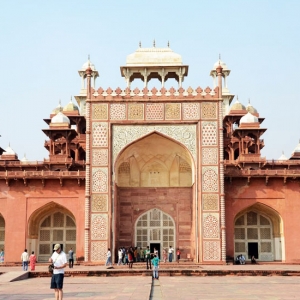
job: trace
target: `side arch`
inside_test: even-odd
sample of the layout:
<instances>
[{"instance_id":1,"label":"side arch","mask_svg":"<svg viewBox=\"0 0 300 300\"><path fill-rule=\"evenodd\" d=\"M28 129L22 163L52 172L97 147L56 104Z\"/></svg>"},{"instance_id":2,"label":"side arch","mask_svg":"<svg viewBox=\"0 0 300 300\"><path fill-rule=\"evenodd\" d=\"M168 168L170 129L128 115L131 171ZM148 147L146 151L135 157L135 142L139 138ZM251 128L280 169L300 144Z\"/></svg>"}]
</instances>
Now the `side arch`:
<instances>
[{"instance_id":1,"label":"side arch","mask_svg":"<svg viewBox=\"0 0 300 300\"><path fill-rule=\"evenodd\" d=\"M284 242L283 221L280 215L277 211L270 207L261 203L257 203L244 209L238 213L234 219L234 233L235 257L240 254L243 254L247 259L251 259L253 252L258 253L256 258L262 261L285 261L285 247Z\"/></svg>"}]
</instances>

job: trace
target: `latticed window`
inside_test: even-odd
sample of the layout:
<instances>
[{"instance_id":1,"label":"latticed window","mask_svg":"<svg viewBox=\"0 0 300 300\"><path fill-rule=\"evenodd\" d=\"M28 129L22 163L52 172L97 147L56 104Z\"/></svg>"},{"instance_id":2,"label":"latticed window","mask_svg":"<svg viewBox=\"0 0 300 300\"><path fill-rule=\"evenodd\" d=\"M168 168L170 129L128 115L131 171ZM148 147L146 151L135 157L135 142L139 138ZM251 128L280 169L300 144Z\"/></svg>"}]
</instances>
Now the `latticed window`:
<instances>
[{"instance_id":1,"label":"latticed window","mask_svg":"<svg viewBox=\"0 0 300 300\"><path fill-rule=\"evenodd\" d=\"M135 233L136 239L136 245L139 247L145 248L151 243L160 243L163 248L167 248L171 245L174 246L175 236L175 225L173 219L168 215L164 213L158 209L152 209L143 215L137 220Z\"/></svg>"},{"instance_id":2,"label":"latticed window","mask_svg":"<svg viewBox=\"0 0 300 300\"><path fill-rule=\"evenodd\" d=\"M254 211L250 211L241 216L236 219L234 232L235 234L235 255L243 254L247 257L248 246L253 247L256 243L259 256L261 255L262 259L266 260L270 260L273 256L272 243L273 245L272 236L272 224L268 218Z\"/></svg>"},{"instance_id":3,"label":"latticed window","mask_svg":"<svg viewBox=\"0 0 300 300\"><path fill-rule=\"evenodd\" d=\"M41 221L39 233L39 246L38 261L47 261L53 250L53 245L57 243L61 244L63 246L63 250L67 253L70 248L72 248L76 257L76 225L74 221L71 217L60 212L56 212L46 217Z\"/></svg>"}]
</instances>

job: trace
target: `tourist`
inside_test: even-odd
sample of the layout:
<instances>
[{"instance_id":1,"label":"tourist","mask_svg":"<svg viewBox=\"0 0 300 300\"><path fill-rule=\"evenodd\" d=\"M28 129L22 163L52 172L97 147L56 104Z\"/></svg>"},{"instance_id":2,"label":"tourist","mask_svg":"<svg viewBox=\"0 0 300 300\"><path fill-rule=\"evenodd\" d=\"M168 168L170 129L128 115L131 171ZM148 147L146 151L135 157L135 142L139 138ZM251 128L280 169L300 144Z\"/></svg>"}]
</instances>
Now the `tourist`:
<instances>
[{"instance_id":1,"label":"tourist","mask_svg":"<svg viewBox=\"0 0 300 300\"><path fill-rule=\"evenodd\" d=\"M128 262L129 268L132 268L133 267L134 257L134 251L132 247L131 246L128 250L127 256L128 254Z\"/></svg>"},{"instance_id":2,"label":"tourist","mask_svg":"<svg viewBox=\"0 0 300 300\"><path fill-rule=\"evenodd\" d=\"M28 257L27 249L25 249L23 253L21 255L22 267L23 271L27 271L28 267L29 255Z\"/></svg>"},{"instance_id":3,"label":"tourist","mask_svg":"<svg viewBox=\"0 0 300 300\"><path fill-rule=\"evenodd\" d=\"M0 256L0 263L4 263L4 251L5 250L1 249Z\"/></svg>"},{"instance_id":4,"label":"tourist","mask_svg":"<svg viewBox=\"0 0 300 300\"><path fill-rule=\"evenodd\" d=\"M179 248L178 248L176 253L177 257L177 262L179 263L181 252Z\"/></svg>"},{"instance_id":5,"label":"tourist","mask_svg":"<svg viewBox=\"0 0 300 300\"><path fill-rule=\"evenodd\" d=\"M144 261L145 255L144 251L140 246L140 252L139 250L140 254L140 259L143 263Z\"/></svg>"},{"instance_id":6,"label":"tourist","mask_svg":"<svg viewBox=\"0 0 300 300\"><path fill-rule=\"evenodd\" d=\"M166 263L167 257L167 253L166 249L163 249L163 262Z\"/></svg>"},{"instance_id":7,"label":"tourist","mask_svg":"<svg viewBox=\"0 0 300 300\"><path fill-rule=\"evenodd\" d=\"M108 265L112 266L111 256L111 252L109 247L106 255L107 257L105 265L108 266Z\"/></svg>"},{"instance_id":8,"label":"tourist","mask_svg":"<svg viewBox=\"0 0 300 300\"><path fill-rule=\"evenodd\" d=\"M61 246L60 244L55 244L54 248L53 249L54 251L52 255L49 259L49 263L50 261L54 266L54 268L51 280L51 284L50 288L55 290L55 300L59 300L63 299L63 289L64 273L64 269L67 265L67 259L66 254L62 251Z\"/></svg>"},{"instance_id":9,"label":"tourist","mask_svg":"<svg viewBox=\"0 0 300 300\"><path fill-rule=\"evenodd\" d=\"M174 250L172 247L173 246L170 246L168 251L169 257L169 262L172 262L173 258L173 254Z\"/></svg>"},{"instance_id":10,"label":"tourist","mask_svg":"<svg viewBox=\"0 0 300 300\"><path fill-rule=\"evenodd\" d=\"M30 266L30 270L33 271L35 270L36 260L36 254L35 256L34 252L33 250L29 258Z\"/></svg>"},{"instance_id":11,"label":"tourist","mask_svg":"<svg viewBox=\"0 0 300 300\"><path fill-rule=\"evenodd\" d=\"M122 263L123 253L122 248L119 248L118 255L118 264L116 265L121 265Z\"/></svg>"},{"instance_id":12,"label":"tourist","mask_svg":"<svg viewBox=\"0 0 300 300\"><path fill-rule=\"evenodd\" d=\"M158 279L159 277L158 273L159 265L159 261L160 261L157 255L155 254L154 253L154 257L151 261L152 266L153 264L153 279Z\"/></svg>"},{"instance_id":13,"label":"tourist","mask_svg":"<svg viewBox=\"0 0 300 300\"><path fill-rule=\"evenodd\" d=\"M148 269L150 268L151 270L151 263L150 250L148 245L145 251L145 256L147 269Z\"/></svg>"},{"instance_id":14,"label":"tourist","mask_svg":"<svg viewBox=\"0 0 300 300\"><path fill-rule=\"evenodd\" d=\"M251 264L256 264L257 262L254 256L252 256L251 259Z\"/></svg>"},{"instance_id":15,"label":"tourist","mask_svg":"<svg viewBox=\"0 0 300 300\"><path fill-rule=\"evenodd\" d=\"M68 253L69 257L69 268L73 268L74 260L74 253L71 247Z\"/></svg>"}]
</instances>

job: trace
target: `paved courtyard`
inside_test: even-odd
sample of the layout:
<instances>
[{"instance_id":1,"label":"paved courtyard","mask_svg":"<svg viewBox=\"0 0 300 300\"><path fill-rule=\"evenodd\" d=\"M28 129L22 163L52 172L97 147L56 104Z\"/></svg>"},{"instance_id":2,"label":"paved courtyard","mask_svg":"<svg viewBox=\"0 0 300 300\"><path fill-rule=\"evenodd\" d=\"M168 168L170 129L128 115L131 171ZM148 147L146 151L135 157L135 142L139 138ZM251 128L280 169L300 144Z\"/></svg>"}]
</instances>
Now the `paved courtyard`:
<instances>
[{"instance_id":1,"label":"paved courtyard","mask_svg":"<svg viewBox=\"0 0 300 300\"><path fill-rule=\"evenodd\" d=\"M162 276L154 282L154 288L150 296L151 291L152 279L148 276L126 276L122 277L66 277L64 288L64 299L89 299L93 300L102 299L116 299L121 300L137 299L141 300L156 299L184 299L188 300L199 299L226 299L230 300L239 299L277 299L299 299L300 280L300 276L269 276L271 277L245 276L197 277L185 277L181 276L177 277ZM35 299L43 300L54 299L54 294L49 288L50 278L35 278L0 284L0 299L24 300Z\"/></svg>"}]
</instances>

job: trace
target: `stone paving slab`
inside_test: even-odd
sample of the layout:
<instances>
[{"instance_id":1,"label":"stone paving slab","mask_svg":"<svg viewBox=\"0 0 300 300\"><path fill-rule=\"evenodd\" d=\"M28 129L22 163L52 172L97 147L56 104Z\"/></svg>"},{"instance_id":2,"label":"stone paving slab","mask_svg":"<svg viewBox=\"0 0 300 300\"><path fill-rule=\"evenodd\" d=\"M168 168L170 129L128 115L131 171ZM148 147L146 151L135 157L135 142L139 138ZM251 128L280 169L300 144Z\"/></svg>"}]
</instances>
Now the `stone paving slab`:
<instances>
[{"instance_id":1,"label":"stone paving slab","mask_svg":"<svg viewBox=\"0 0 300 300\"><path fill-rule=\"evenodd\" d=\"M150 298L150 291L152 282L152 278L147 276L135 277L125 276L127 277L69 277L65 278L64 291L64 299L73 300L80 300L84 299L91 300L107 300L111 299L122 300L144 300L148 299L159 300L199 300L240 300L244 299L249 300L283 300L300 299L299 293L300 287L300 277L277 276L263 277L244 276L240 277L235 276L219 277L161 277L155 283L155 288L160 287L160 292L153 295L154 297ZM50 278L36 278L19 281L4 284L0 284L0 300L4 299L17 300L31 300L33 299L46 300L54 299L54 294L50 287Z\"/></svg>"},{"instance_id":2,"label":"stone paving slab","mask_svg":"<svg viewBox=\"0 0 300 300\"><path fill-rule=\"evenodd\" d=\"M27 271L11 271L4 273L0 275L0 284L16 281L21 280L28 279L29 275L29 272Z\"/></svg>"}]
</instances>

